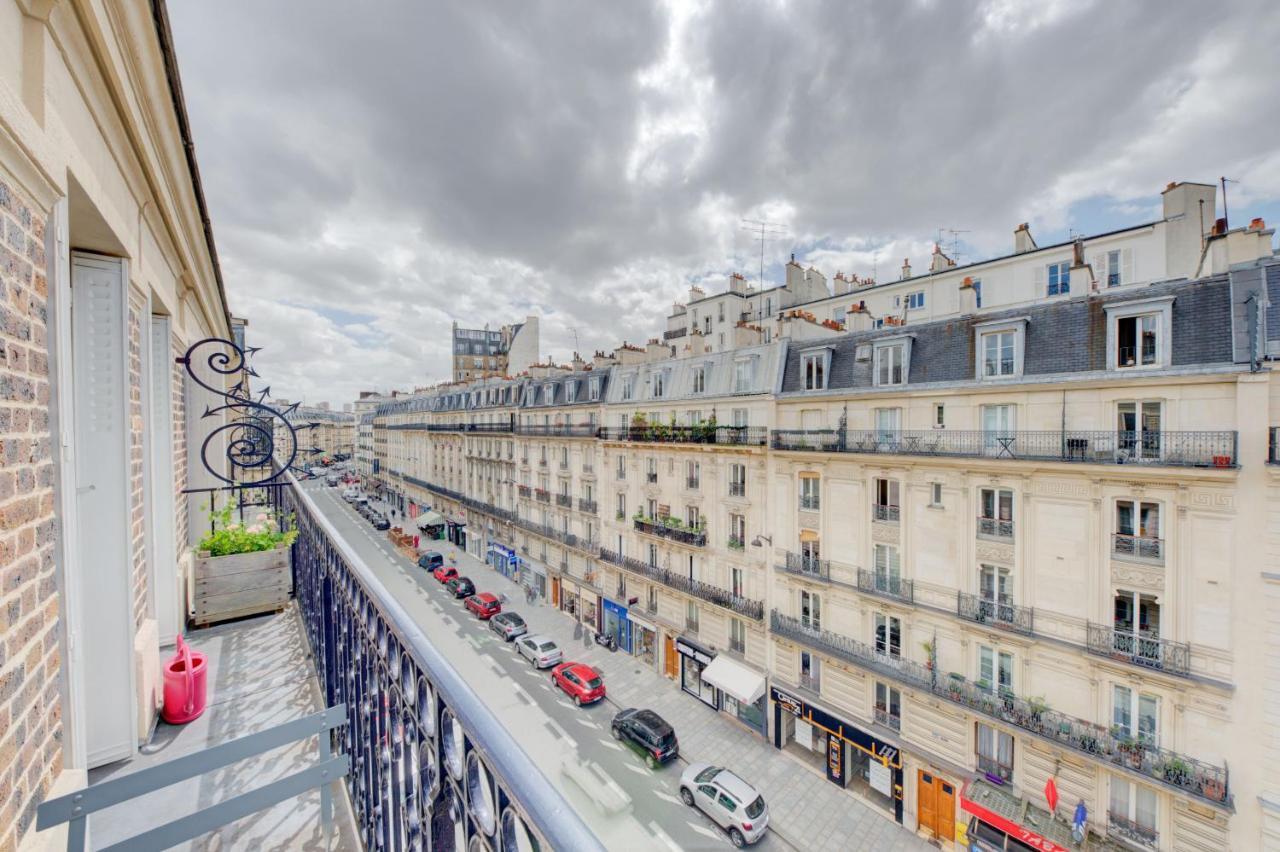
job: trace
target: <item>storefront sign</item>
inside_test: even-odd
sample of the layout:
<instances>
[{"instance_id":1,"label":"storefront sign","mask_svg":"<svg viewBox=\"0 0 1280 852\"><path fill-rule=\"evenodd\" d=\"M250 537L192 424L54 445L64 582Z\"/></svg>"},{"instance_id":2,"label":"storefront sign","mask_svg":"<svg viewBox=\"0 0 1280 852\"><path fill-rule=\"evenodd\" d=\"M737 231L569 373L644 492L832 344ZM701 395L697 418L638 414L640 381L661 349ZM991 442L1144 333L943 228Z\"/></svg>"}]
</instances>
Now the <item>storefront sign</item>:
<instances>
[{"instance_id":1,"label":"storefront sign","mask_svg":"<svg viewBox=\"0 0 1280 852\"><path fill-rule=\"evenodd\" d=\"M844 757L844 745L843 740L832 734L828 734L827 741L827 778L843 785Z\"/></svg>"},{"instance_id":2,"label":"storefront sign","mask_svg":"<svg viewBox=\"0 0 1280 852\"><path fill-rule=\"evenodd\" d=\"M801 716L802 712L801 702L797 699L785 693L779 691L775 689L774 694L775 702L785 711L796 717Z\"/></svg>"},{"instance_id":3,"label":"storefront sign","mask_svg":"<svg viewBox=\"0 0 1280 852\"><path fill-rule=\"evenodd\" d=\"M694 646L686 640L682 638L677 640L676 645L677 651L682 655L693 659L703 665L709 664L714 658L714 656L705 651Z\"/></svg>"},{"instance_id":4,"label":"storefront sign","mask_svg":"<svg viewBox=\"0 0 1280 852\"><path fill-rule=\"evenodd\" d=\"M869 782L872 788L886 796L892 796L892 774L888 767L876 762L872 762L868 764L869 776Z\"/></svg>"}]
</instances>

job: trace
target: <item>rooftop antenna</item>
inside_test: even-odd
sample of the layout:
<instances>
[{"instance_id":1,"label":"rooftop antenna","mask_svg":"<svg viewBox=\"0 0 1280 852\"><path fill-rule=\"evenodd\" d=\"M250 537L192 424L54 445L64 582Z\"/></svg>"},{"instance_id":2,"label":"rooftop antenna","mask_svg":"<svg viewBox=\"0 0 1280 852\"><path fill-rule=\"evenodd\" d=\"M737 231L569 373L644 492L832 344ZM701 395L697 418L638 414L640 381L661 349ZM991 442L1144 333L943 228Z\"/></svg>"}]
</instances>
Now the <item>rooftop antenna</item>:
<instances>
[{"instance_id":1,"label":"rooftop antenna","mask_svg":"<svg viewBox=\"0 0 1280 852\"><path fill-rule=\"evenodd\" d=\"M952 239L951 254L951 258L959 267L958 235L971 232L967 229L958 229L948 228L943 230L950 234Z\"/></svg>"},{"instance_id":2,"label":"rooftop antenna","mask_svg":"<svg viewBox=\"0 0 1280 852\"><path fill-rule=\"evenodd\" d=\"M765 244L766 240L776 240L787 236L787 229L785 224L760 220L747 219L743 218L739 229L757 234L760 242L759 270L758 287L763 291L763 272Z\"/></svg>"},{"instance_id":3,"label":"rooftop antenna","mask_svg":"<svg viewBox=\"0 0 1280 852\"><path fill-rule=\"evenodd\" d=\"M1227 183L1240 183L1237 180L1220 177L1220 182L1222 187L1223 199L1223 211L1224 231L1229 229L1229 220L1227 202Z\"/></svg>"},{"instance_id":4,"label":"rooftop antenna","mask_svg":"<svg viewBox=\"0 0 1280 852\"><path fill-rule=\"evenodd\" d=\"M580 349L578 331L576 327L572 327L570 330L572 331L574 336L575 342L574 347L575 355L578 355L580 353Z\"/></svg>"}]
</instances>

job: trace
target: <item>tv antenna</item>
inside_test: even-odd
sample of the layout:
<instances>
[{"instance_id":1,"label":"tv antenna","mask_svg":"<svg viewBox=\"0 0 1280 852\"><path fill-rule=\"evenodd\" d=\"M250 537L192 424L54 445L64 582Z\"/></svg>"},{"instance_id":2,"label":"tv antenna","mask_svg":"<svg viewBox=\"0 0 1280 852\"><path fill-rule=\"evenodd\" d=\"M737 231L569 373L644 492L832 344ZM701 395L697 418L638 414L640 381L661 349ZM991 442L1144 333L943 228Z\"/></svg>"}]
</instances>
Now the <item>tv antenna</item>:
<instances>
[{"instance_id":1,"label":"tv antenna","mask_svg":"<svg viewBox=\"0 0 1280 852\"><path fill-rule=\"evenodd\" d=\"M946 228L939 231L944 231L951 236L951 249L950 256L957 266L961 264L959 262L958 239L958 235L971 232L967 229L960 229Z\"/></svg>"},{"instance_id":2,"label":"tv antenna","mask_svg":"<svg viewBox=\"0 0 1280 852\"><path fill-rule=\"evenodd\" d=\"M1227 204L1227 183L1240 183L1237 180L1220 177L1220 182L1222 187L1223 199L1223 209L1224 231L1229 229L1229 218Z\"/></svg>"},{"instance_id":3,"label":"tv antenna","mask_svg":"<svg viewBox=\"0 0 1280 852\"><path fill-rule=\"evenodd\" d=\"M757 235L760 242L759 271L758 286L763 291L763 271L765 246L766 240L778 240L787 236L787 229L785 224L760 220L747 219L743 218L740 224L740 229Z\"/></svg>"},{"instance_id":4,"label":"tv antenna","mask_svg":"<svg viewBox=\"0 0 1280 852\"><path fill-rule=\"evenodd\" d=\"M576 327L572 327L569 329L573 332L574 340L575 340L574 349L575 355L580 355L580 349L578 331Z\"/></svg>"}]
</instances>

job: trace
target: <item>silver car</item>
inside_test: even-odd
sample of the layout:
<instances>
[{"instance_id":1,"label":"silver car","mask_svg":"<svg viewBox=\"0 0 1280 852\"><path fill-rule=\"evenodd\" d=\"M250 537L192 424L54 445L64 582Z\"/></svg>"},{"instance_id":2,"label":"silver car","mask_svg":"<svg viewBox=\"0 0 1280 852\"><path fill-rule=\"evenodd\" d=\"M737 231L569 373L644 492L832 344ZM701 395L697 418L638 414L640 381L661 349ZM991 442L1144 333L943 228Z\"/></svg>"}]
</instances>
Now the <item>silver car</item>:
<instances>
[{"instance_id":1,"label":"silver car","mask_svg":"<svg viewBox=\"0 0 1280 852\"><path fill-rule=\"evenodd\" d=\"M503 611L493 616L488 620L489 628L505 640L509 641L528 633L527 624L519 614L509 611Z\"/></svg>"},{"instance_id":2,"label":"silver car","mask_svg":"<svg viewBox=\"0 0 1280 852\"><path fill-rule=\"evenodd\" d=\"M519 654L529 660L538 669L546 668L560 663L563 659L563 652L550 637L543 635L530 636L526 635L516 640L515 645Z\"/></svg>"},{"instance_id":3,"label":"silver car","mask_svg":"<svg viewBox=\"0 0 1280 852\"><path fill-rule=\"evenodd\" d=\"M755 789L729 770L704 763L694 763L681 774L679 794L682 800L687 806L696 806L727 832L734 847L740 847L756 842L766 831L768 823L768 810L763 798Z\"/></svg>"}]
</instances>

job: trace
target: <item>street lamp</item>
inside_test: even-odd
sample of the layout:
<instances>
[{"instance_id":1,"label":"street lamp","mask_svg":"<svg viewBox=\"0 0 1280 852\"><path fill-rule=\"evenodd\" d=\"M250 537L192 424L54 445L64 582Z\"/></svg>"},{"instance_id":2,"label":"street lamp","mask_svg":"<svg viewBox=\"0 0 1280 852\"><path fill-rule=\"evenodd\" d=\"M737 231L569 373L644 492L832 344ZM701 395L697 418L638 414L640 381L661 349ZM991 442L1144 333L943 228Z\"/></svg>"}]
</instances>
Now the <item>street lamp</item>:
<instances>
[{"instance_id":1,"label":"street lamp","mask_svg":"<svg viewBox=\"0 0 1280 852\"><path fill-rule=\"evenodd\" d=\"M753 539L751 543L753 547L762 547L762 541L767 542L771 547L773 542L771 536L761 535L756 535Z\"/></svg>"}]
</instances>

